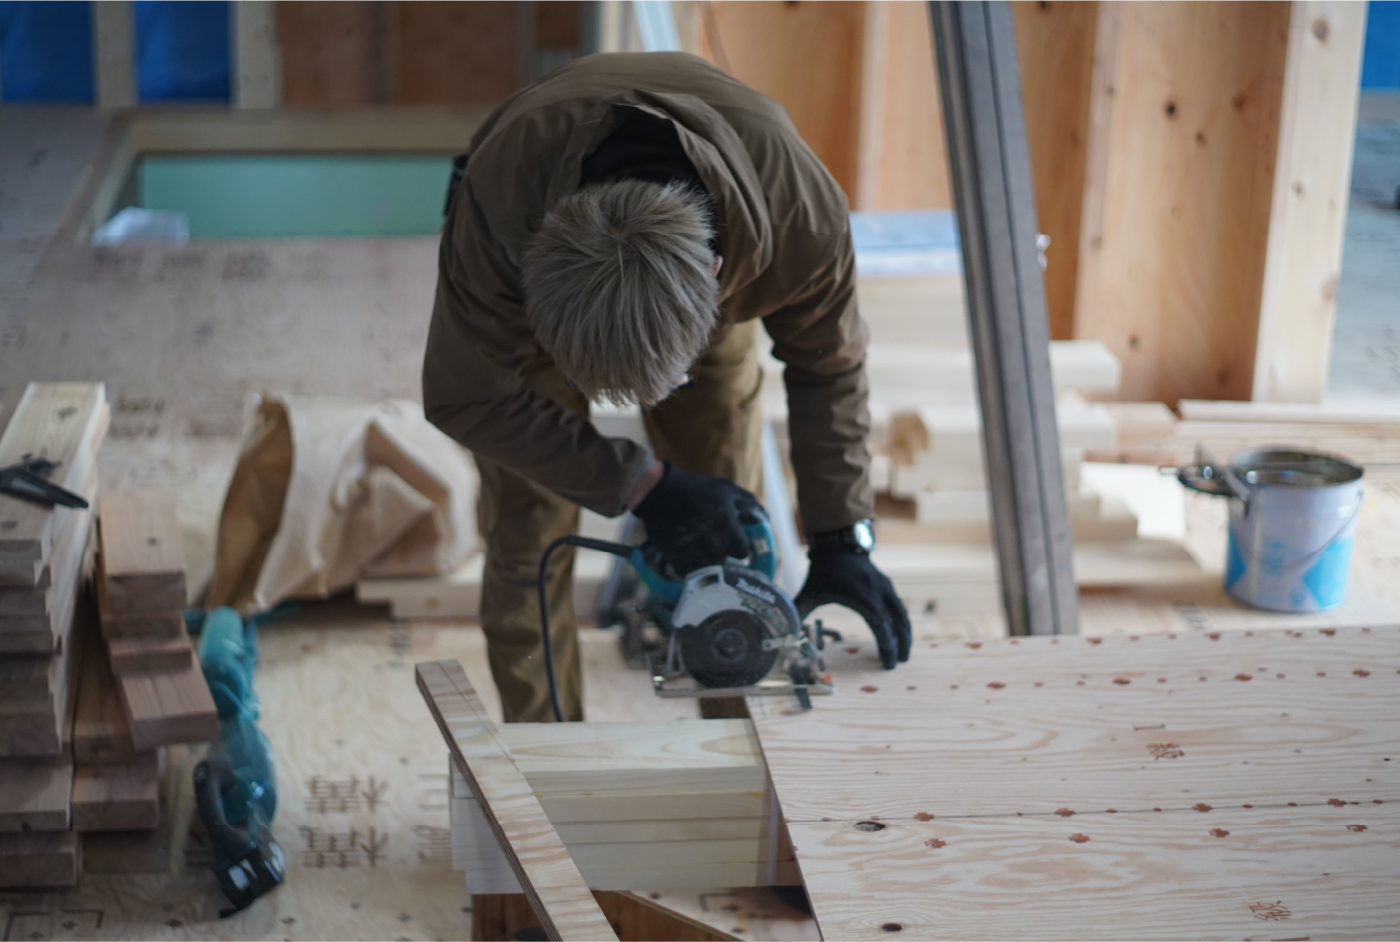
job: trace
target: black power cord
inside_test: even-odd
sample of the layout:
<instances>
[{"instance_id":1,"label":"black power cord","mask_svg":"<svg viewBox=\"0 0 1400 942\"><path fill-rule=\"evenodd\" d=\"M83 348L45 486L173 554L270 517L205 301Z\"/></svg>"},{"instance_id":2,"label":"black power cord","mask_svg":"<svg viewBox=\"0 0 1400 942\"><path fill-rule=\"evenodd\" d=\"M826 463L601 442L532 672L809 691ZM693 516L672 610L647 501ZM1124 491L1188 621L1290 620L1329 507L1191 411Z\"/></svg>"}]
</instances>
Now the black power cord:
<instances>
[{"instance_id":1,"label":"black power cord","mask_svg":"<svg viewBox=\"0 0 1400 942\"><path fill-rule=\"evenodd\" d=\"M549 626L547 589L548 585L548 561L552 553L558 548L566 545L608 553L625 558L631 557L633 547L625 544L572 535L567 535L552 542L545 550L541 558L537 583L545 664L551 704L557 722L565 722L557 685Z\"/></svg>"}]
</instances>

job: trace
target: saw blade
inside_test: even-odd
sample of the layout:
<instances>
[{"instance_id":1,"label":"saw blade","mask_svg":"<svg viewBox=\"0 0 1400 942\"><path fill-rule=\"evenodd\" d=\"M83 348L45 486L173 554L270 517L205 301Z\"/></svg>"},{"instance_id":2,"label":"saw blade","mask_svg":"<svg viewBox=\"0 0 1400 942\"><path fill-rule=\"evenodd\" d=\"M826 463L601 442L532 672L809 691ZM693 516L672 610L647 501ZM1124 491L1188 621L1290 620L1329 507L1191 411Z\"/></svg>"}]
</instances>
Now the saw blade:
<instances>
[{"instance_id":1,"label":"saw blade","mask_svg":"<svg viewBox=\"0 0 1400 942\"><path fill-rule=\"evenodd\" d=\"M763 644L768 635L764 622L753 613L740 609L729 609L714 613L699 624L680 631L677 636L685 669L696 681L707 687L737 687L755 684L770 672L778 656L778 649L764 650Z\"/></svg>"}]
</instances>

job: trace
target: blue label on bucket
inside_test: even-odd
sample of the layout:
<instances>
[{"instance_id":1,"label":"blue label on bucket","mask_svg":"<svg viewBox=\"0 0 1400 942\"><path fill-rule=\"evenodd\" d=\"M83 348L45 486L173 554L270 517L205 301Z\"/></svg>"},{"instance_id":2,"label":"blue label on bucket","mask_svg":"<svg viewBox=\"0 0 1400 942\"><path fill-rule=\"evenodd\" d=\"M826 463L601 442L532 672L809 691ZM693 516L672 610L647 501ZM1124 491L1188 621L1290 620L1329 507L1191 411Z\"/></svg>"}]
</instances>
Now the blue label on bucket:
<instances>
[{"instance_id":1,"label":"blue label on bucket","mask_svg":"<svg viewBox=\"0 0 1400 942\"><path fill-rule=\"evenodd\" d=\"M1319 608L1325 609L1340 605L1344 599L1347 584L1353 537L1349 534L1332 542L1303 576L1303 581L1316 599Z\"/></svg>"},{"instance_id":2,"label":"blue label on bucket","mask_svg":"<svg viewBox=\"0 0 1400 942\"><path fill-rule=\"evenodd\" d=\"M1225 586L1228 592L1244 574L1246 570L1246 562L1237 545L1232 531L1229 535L1227 550L1227 565L1225 579Z\"/></svg>"}]
</instances>

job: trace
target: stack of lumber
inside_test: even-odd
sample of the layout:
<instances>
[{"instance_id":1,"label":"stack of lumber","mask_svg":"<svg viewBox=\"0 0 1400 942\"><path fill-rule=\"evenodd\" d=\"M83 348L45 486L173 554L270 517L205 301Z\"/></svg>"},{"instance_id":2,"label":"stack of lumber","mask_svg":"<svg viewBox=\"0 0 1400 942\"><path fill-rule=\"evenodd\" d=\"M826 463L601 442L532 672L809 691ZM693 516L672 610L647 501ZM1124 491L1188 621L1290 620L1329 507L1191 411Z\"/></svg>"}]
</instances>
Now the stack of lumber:
<instances>
[{"instance_id":1,"label":"stack of lumber","mask_svg":"<svg viewBox=\"0 0 1400 942\"><path fill-rule=\"evenodd\" d=\"M93 510L44 506L0 494L0 887L74 886L80 867L80 847L73 827L72 798L74 771L70 737L81 652L79 633L73 629L79 593L89 567ZM40 457L58 465L48 479L93 501L97 490L96 457L111 415L102 383L32 383L25 390L0 441L0 468Z\"/></svg>"},{"instance_id":2,"label":"stack of lumber","mask_svg":"<svg viewBox=\"0 0 1400 942\"><path fill-rule=\"evenodd\" d=\"M1366 466L1400 464L1400 407L1392 403L1325 404L1321 405L1220 401L1182 400L1177 406L1182 418L1176 430L1176 462L1191 463L1198 444L1204 446L1217 460L1225 460L1240 450L1284 446L1335 453Z\"/></svg>"},{"instance_id":3,"label":"stack of lumber","mask_svg":"<svg viewBox=\"0 0 1400 942\"><path fill-rule=\"evenodd\" d=\"M162 745L208 741L218 737L218 719L212 697L196 658L183 619L186 595L183 545L173 492L148 489L140 492L103 494L99 501L99 549L96 585L101 621L110 667L132 745L141 754Z\"/></svg>"}]
</instances>

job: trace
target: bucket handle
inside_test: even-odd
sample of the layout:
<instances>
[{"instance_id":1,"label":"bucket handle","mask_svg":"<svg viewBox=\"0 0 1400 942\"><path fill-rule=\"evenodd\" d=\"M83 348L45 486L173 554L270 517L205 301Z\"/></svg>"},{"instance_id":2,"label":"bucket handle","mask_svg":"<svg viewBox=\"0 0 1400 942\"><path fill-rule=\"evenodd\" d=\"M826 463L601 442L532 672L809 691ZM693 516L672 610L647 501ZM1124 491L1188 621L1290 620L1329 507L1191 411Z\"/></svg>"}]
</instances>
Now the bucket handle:
<instances>
[{"instance_id":1,"label":"bucket handle","mask_svg":"<svg viewBox=\"0 0 1400 942\"><path fill-rule=\"evenodd\" d=\"M1251 498L1251 491L1228 466L1216 463L1208 451L1199 443L1196 449L1195 464L1178 469L1177 477L1181 484L1191 489L1214 496L1235 497L1243 502L1247 513Z\"/></svg>"}]
</instances>

